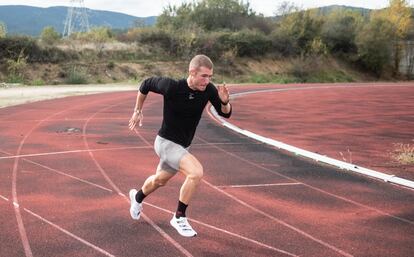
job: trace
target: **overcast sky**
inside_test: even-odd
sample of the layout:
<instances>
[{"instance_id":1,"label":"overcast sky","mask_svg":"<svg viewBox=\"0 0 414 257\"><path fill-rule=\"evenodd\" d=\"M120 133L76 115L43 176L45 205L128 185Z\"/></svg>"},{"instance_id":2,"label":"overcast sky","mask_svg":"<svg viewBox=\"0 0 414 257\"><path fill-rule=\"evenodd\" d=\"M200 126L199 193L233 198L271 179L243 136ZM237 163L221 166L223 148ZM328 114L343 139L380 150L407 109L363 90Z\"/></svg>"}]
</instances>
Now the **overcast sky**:
<instances>
[{"instance_id":1,"label":"overcast sky","mask_svg":"<svg viewBox=\"0 0 414 257\"><path fill-rule=\"evenodd\" d=\"M128 14L140 17L155 16L161 14L163 8L169 4L174 5L179 5L184 2L191 2L193 1L179 0L84 0L85 7L93 9L114 11ZM366 1L357 0L290 0L290 2L304 9L332 5L343 5L376 9L383 8L388 5L389 0L364 0ZM26 5L42 7L59 6L71 6L71 0L0 0L0 5ZM275 12L280 3L284 2L284 0L249 0L250 5L255 12L264 14L266 16L274 15ZM407 2L412 3L412 1L410 0ZM245 4L248 1L244 0Z\"/></svg>"}]
</instances>

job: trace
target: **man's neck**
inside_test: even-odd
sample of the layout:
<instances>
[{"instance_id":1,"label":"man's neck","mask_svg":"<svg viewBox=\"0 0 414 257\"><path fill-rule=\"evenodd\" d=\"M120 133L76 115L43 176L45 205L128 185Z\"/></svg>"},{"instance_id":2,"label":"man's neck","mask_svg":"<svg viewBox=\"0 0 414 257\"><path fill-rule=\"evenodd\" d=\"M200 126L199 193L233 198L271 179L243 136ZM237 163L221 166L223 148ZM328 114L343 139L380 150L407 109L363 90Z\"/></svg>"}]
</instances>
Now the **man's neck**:
<instances>
[{"instance_id":1,"label":"man's neck","mask_svg":"<svg viewBox=\"0 0 414 257\"><path fill-rule=\"evenodd\" d=\"M188 77L187 80L187 84L190 89L195 90L197 90L192 86L190 77Z\"/></svg>"}]
</instances>

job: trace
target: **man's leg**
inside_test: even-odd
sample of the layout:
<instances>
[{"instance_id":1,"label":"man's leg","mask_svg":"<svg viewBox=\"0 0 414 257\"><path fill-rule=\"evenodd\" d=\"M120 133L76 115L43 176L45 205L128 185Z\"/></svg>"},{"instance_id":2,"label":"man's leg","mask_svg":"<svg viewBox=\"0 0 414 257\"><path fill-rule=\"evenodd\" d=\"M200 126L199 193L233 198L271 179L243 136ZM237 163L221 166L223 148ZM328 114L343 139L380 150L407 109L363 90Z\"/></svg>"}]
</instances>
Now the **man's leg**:
<instances>
[{"instance_id":1,"label":"man's leg","mask_svg":"<svg viewBox=\"0 0 414 257\"><path fill-rule=\"evenodd\" d=\"M153 192L160 187L164 186L175 174L170 172L165 171L159 168L155 174L147 178L142 187L142 191L144 194L146 196Z\"/></svg>"},{"instance_id":2,"label":"man's leg","mask_svg":"<svg viewBox=\"0 0 414 257\"><path fill-rule=\"evenodd\" d=\"M179 199L177 210L170 222L171 225L178 231L180 235L187 237L192 237L197 235L188 222L186 216L185 212L188 205L196 189L202 178L203 174L203 168L199 161L191 154L187 153L180 161L180 170L186 177L186 178L180 190L180 194Z\"/></svg>"},{"instance_id":3,"label":"man's leg","mask_svg":"<svg viewBox=\"0 0 414 257\"><path fill-rule=\"evenodd\" d=\"M160 187L164 186L175 174L162 170L158 167L157 173L147 178L145 182L140 191L134 189L130 190L129 194L131 203L130 212L132 219L139 220L141 212L143 208L142 203L143 199L151 193Z\"/></svg>"},{"instance_id":4,"label":"man's leg","mask_svg":"<svg viewBox=\"0 0 414 257\"><path fill-rule=\"evenodd\" d=\"M188 205L195 191L203 176L203 168L201 164L192 154L188 153L189 154L184 155L180 162L180 170L186 177L186 178L180 190L180 194L179 199L184 204Z\"/></svg>"}]
</instances>

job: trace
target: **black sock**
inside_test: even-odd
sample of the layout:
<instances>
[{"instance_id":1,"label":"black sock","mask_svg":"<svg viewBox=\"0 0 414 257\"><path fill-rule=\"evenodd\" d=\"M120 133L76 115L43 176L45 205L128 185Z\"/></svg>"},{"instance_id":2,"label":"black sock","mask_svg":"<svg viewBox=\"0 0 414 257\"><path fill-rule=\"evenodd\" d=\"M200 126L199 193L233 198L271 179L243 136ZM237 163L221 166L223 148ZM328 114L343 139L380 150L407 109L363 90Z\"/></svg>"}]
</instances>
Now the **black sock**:
<instances>
[{"instance_id":1,"label":"black sock","mask_svg":"<svg viewBox=\"0 0 414 257\"><path fill-rule=\"evenodd\" d=\"M143 192L142 189L138 191L135 197L135 198L138 203L142 203L142 202L146 196Z\"/></svg>"},{"instance_id":2,"label":"black sock","mask_svg":"<svg viewBox=\"0 0 414 257\"><path fill-rule=\"evenodd\" d=\"M177 210L175 216L177 217L175 218L185 217L186 217L185 211L186 213L186 208L189 206L185 204L180 201L179 200Z\"/></svg>"}]
</instances>

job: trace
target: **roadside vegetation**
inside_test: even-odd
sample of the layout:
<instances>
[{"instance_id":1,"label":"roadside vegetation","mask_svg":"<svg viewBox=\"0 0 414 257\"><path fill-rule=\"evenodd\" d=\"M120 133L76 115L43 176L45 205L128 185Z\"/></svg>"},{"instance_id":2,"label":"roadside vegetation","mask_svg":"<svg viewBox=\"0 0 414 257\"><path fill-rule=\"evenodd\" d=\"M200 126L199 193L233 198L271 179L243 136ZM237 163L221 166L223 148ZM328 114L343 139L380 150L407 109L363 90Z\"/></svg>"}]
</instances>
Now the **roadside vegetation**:
<instances>
[{"instance_id":1,"label":"roadside vegetation","mask_svg":"<svg viewBox=\"0 0 414 257\"><path fill-rule=\"evenodd\" d=\"M406 56L405 43L414 38L412 10L407 0L390 0L388 8L367 13L357 9L344 8L304 10L286 1L276 8L274 17L265 17L252 9L248 2L235 0L204 0L173 6L166 6L153 27L146 27L137 22L135 27L122 31L101 27L93 28L90 32L72 34L69 38L64 38L52 27L46 27L38 37L8 36L6 25L0 21L0 81L11 83L22 83L35 85L68 83L72 84L121 82L130 81L135 82L151 75L163 75L177 77L185 76L187 59L196 54L203 53L210 56L216 64L215 75L215 82L239 83L243 82L262 83L329 82L341 82L375 80L409 79L399 69L400 60ZM408 68L412 70L414 60L409 60Z\"/></svg>"},{"instance_id":2,"label":"roadside vegetation","mask_svg":"<svg viewBox=\"0 0 414 257\"><path fill-rule=\"evenodd\" d=\"M410 144L407 144L399 143L394 145L394 149L391 155L392 158L400 164L406 165L410 165L414 164L414 145Z\"/></svg>"}]
</instances>

